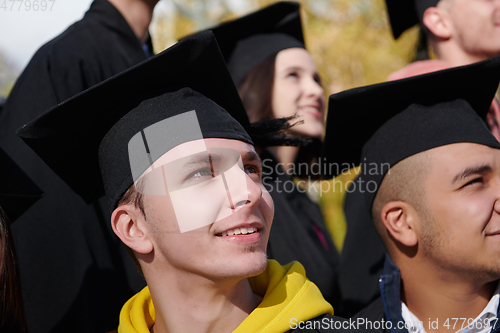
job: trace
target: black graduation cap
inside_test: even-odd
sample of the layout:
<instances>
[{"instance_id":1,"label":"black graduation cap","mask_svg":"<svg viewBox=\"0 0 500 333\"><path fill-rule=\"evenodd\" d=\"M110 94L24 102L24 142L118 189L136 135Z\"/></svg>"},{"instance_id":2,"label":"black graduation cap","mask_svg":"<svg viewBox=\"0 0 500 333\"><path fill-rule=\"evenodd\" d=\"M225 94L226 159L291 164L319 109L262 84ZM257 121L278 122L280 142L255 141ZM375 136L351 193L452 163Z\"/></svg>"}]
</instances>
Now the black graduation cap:
<instances>
[{"instance_id":1,"label":"black graduation cap","mask_svg":"<svg viewBox=\"0 0 500 333\"><path fill-rule=\"evenodd\" d=\"M234 82L237 87L253 68L271 56L284 49L295 47L305 48L300 15L300 4L295 2L279 2L235 20L223 23L211 29L216 37Z\"/></svg>"},{"instance_id":2,"label":"black graduation cap","mask_svg":"<svg viewBox=\"0 0 500 333\"><path fill-rule=\"evenodd\" d=\"M393 33L394 38L397 39L406 30L418 23L422 23L424 13L427 8L436 6L439 0L386 0L386 4Z\"/></svg>"},{"instance_id":3,"label":"black graduation cap","mask_svg":"<svg viewBox=\"0 0 500 333\"><path fill-rule=\"evenodd\" d=\"M477 63L413 77L353 89L339 93L330 96L326 129L323 171L327 177L332 177L346 168L347 163L352 166L361 164L362 172L360 176L365 187L364 195L370 210L377 190L389 168L408 157L433 148L459 142L477 143L500 149L500 144L490 132L484 121L499 83L500 77L500 56ZM353 131L345 132L351 126Z\"/></svg>"},{"instance_id":4,"label":"black graduation cap","mask_svg":"<svg viewBox=\"0 0 500 333\"><path fill-rule=\"evenodd\" d=\"M20 216L39 199L42 197L43 192L5 152L0 147L0 168L2 177L2 181L0 183L0 206L6 214L9 221L13 222Z\"/></svg>"},{"instance_id":5,"label":"black graduation cap","mask_svg":"<svg viewBox=\"0 0 500 333\"><path fill-rule=\"evenodd\" d=\"M134 181L130 164L128 146L132 137L160 121L195 110L203 138L226 138L253 143L243 127L250 125L247 116L212 32L201 32L185 39L161 53L77 95L49 110L17 131L18 135L78 194L88 203L106 194L113 209L125 191ZM162 147L143 147L150 157L160 155L176 145L199 138L198 133L179 128L166 133L159 133L156 141Z\"/></svg>"}]
</instances>

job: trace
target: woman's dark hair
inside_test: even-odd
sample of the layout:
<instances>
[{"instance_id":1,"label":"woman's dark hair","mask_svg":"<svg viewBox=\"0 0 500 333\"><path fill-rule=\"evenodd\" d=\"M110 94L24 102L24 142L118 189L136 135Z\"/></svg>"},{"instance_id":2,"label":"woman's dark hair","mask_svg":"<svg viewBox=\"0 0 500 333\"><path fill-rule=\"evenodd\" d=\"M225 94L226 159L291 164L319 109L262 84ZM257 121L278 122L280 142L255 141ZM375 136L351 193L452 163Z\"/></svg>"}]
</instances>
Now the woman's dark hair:
<instances>
[{"instance_id":1,"label":"woman's dark hair","mask_svg":"<svg viewBox=\"0 0 500 333\"><path fill-rule=\"evenodd\" d=\"M272 107L272 94L274 82L274 77L276 54L274 54L258 65L254 68L252 70L238 87L238 91L248 115L250 122L253 123L260 121L274 119Z\"/></svg>"},{"instance_id":2,"label":"woman's dark hair","mask_svg":"<svg viewBox=\"0 0 500 333\"><path fill-rule=\"evenodd\" d=\"M0 206L0 332L19 332L23 333L28 332L27 327L23 300L22 295L21 284L17 259L13 238L7 217Z\"/></svg>"}]
</instances>

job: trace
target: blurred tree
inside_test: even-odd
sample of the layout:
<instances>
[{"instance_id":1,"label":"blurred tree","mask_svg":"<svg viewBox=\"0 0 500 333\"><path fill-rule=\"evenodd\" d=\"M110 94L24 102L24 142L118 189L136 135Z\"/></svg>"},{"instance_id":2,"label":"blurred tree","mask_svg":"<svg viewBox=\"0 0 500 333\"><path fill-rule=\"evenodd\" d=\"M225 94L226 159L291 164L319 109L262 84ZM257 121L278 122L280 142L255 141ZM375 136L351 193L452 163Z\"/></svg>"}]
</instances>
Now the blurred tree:
<instances>
[{"instance_id":1,"label":"blurred tree","mask_svg":"<svg viewBox=\"0 0 500 333\"><path fill-rule=\"evenodd\" d=\"M384 0L298 0L302 4L306 45L314 58L322 75L327 95L336 92L358 86L384 81L390 73L403 67L413 58L418 32L416 28L407 32L397 41L393 40L386 12ZM156 50L160 52L184 36L226 20L241 16L275 2L274 0L162 0L155 11L155 18L151 29Z\"/></svg>"},{"instance_id":2,"label":"blurred tree","mask_svg":"<svg viewBox=\"0 0 500 333\"><path fill-rule=\"evenodd\" d=\"M14 84L17 77L20 73L20 69L11 61L5 57L4 53L0 49L0 98L6 98L10 92Z\"/></svg>"},{"instance_id":3,"label":"blurred tree","mask_svg":"<svg viewBox=\"0 0 500 333\"><path fill-rule=\"evenodd\" d=\"M155 48L155 52L159 52L174 44L179 39L197 31L202 30L226 20L232 19L258 9L257 3L253 0L161 0L155 8L153 22L150 29Z\"/></svg>"}]
</instances>

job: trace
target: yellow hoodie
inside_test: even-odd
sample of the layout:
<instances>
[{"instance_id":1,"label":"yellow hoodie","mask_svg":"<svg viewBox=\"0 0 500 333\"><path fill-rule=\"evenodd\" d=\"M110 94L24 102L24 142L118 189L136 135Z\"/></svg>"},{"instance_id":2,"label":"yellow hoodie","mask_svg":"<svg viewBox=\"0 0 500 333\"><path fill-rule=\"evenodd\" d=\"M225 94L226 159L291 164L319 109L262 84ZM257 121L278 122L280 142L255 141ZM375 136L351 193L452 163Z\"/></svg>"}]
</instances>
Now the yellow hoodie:
<instances>
[{"instance_id":1,"label":"yellow hoodie","mask_svg":"<svg viewBox=\"0 0 500 333\"><path fill-rule=\"evenodd\" d=\"M305 271L302 265L298 262L292 262L283 266L274 260L268 260L267 268L263 273L255 277L249 278L250 285L254 293L262 297L263 301L237 328L233 333L262 332L287 332L293 322L309 320L324 314L333 314L333 307L325 301L317 286L306 278ZM154 323L155 313L148 286L126 302L121 311L118 333L148 333Z\"/></svg>"}]
</instances>

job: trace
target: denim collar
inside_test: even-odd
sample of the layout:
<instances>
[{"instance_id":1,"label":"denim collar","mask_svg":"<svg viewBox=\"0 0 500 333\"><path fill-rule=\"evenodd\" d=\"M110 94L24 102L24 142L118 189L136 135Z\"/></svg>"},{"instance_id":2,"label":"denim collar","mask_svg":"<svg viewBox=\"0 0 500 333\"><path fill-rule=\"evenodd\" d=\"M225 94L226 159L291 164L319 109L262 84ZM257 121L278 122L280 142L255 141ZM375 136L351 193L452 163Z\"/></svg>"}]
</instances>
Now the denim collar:
<instances>
[{"instance_id":1,"label":"denim collar","mask_svg":"<svg viewBox=\"0 0 500 333\"><path fill-rule=\"evenodd\" d=\"M379 283L380 292L385 316L386 321L392 322L392 326L389 330L390 333L409 333L405 328L398 329L397 324L399 322L404 322L401 309L401 276L399 268L394 264L386 252L383 271L383 275L380 276ZM498 320L490 333L500 333L500 320ZM500 303L497 312L497 317L500 310Z\"/></svg>"}]
</instances>

